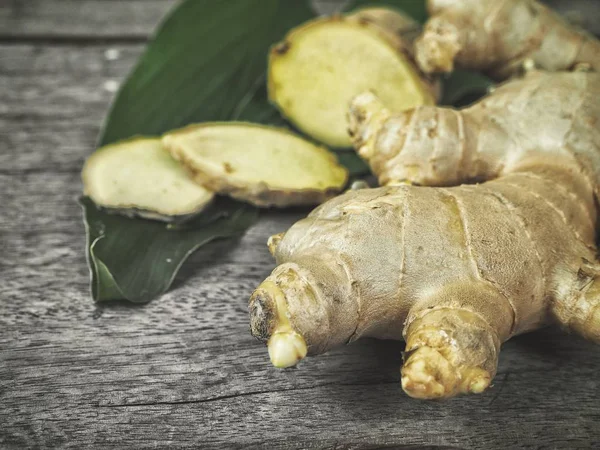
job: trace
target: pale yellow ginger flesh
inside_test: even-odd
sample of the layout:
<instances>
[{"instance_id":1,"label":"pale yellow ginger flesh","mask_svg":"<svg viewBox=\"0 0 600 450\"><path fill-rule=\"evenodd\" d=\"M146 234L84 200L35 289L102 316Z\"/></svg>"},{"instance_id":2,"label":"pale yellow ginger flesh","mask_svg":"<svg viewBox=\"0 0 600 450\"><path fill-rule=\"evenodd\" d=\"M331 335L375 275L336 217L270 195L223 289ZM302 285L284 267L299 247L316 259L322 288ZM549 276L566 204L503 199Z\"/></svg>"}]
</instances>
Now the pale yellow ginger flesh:
<instances>
[{"instance_id":1,"label":"pale yellow ginger flesh","mask_svg":"<svg viewBox=\"0 0 600 450\"><path fill-rule=\"evenodd\" d=\"M97 205L115 210L126 215L138 215L149 218L167 220L200 212L210 203L214 196L213 192L200 186L191 179L184 168L163 148L160 139L136 138L98 149L85 163L82 174L85 195L89 196Z\"/></svg>"},{"instance_id":2,"label":"pale yellow ginger flesh","mask_svg":"<svg viewBox=\"0 0 600 450\"><path fill-rule=\"evenodd\" d=\"M273 283L264 283L261 290L266 291L265 295L268 295L275 299L274 307L276 314L276 326L268 342L268 349L271 361L274 366L278 368L285 368L294 366L307 355L307 347L305 342L301 335L294 331L289 321L287 307L283 292Z\"/></svg>"},{"instance_id":3,"label":"pale yellow ginger flesh","mask_svg":"<svg viewBox=\"0 0 600 450\"><path fill-rule=\"evenodd\" d=\"M363 11L352 16L315 19L293 30L287 35L284 41L273 48L270 55L268 77L269 97L277 105L284 115L302 131L331 147L352 147L347 131L346 114L349 103L355 95L370 90L384 98L389 107L395 110L402 110L425 104L435 104L435 99L432 86L422 78L411 59L412 39L419 27L413 21L391 10L376 9Z\"/></svg>"},{"instance_id":4,"label":"pale yellow ginger flesh","mask_svg":"<svg viewBox=\"0 0 600 450\"><path fill-rule=\"evenodd\" d=\"M258 206L270 206L313 205L318 204L335 195L345 186L348 176L347 170L338 163L334 154L286 130L277 128L247 123L232 122L228 123L208 123L192 126L169 133L163 137L163 146L192 173L196 181L212 191L252 203Z\"/></svg>"},{"instance_id":5,"label":"pale yellow ginger flesh","mask_svg":"<svg viewBox=\"0 0 600 450\"><path fill-rule=\"evenodd\" d=\"M294 331L307 346L307 355L316 355L363 337L406 340L406 354L401 378L403 389L412 397L438 400L465 393L480 393L493 383L501 344L511 337L555 322L600 344L600 265L596 259L595 235L600 176L600 74L579 72L553 74L532 72L524 79L509 82L472 107L459 111L425 105L404 113L391 113L371 93L360 96L353 102L349 119L357 148L385 187L352 190L323 204L281 236L271 239L270 246L278 265L250 299L251 330L255 336L269 344L282 325ZM276 345L279 353L295 355L295 342ZM281 310L288 310L284 322L278 317ZM403 185L399 181L428 186ZM298 357L288 357L285 366ZM481 184L459 184L475 180Z\"/></svg>"},{"instance_id":6,"label":"pale yellow ginger flesh","mask_svg":"<svg viewBox=\"0 0 600 450\"><path fill-rule=\"evenodd\" d=\"M594 37L568 23L540 2L532 0L428 0L429 19L424 28L423 34L415 44L416 59L421 69L428 73L435 72L450 72L456 67L482 71L498 79L505 79L521 71L521 66L529 61L537 68L552 71L573 69L582 64L600 72L600 42Z\"/></svg>"}]
</instances>

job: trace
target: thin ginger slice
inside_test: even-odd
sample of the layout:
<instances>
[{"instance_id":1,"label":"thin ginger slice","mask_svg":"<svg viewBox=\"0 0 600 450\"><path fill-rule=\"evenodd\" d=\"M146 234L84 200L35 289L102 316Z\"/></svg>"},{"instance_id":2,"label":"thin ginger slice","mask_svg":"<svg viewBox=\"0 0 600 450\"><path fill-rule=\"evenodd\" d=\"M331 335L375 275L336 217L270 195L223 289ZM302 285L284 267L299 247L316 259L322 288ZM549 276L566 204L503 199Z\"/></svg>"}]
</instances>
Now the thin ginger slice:
<instances>
[{"instance_id":1,"label":"thin ginger slice","mask_svg":"<svg viewBox=\"0 0 600 450\"><path fill-rule=\"evenodd\" d=\"M149 138L137 138L107 146L98 150L86 161L82 173L84 188L84 194L88 196L98 205L126 215L136 215L153 219L169 221L177 217L190 215L200 212L210 203L214 196L212 192L194 182L183 167L166 152L159 139Z\"/></svg>"},{"instance_id":2,"label":"thin ginger slice","mask_svg":"<svg viewBox=\"0 0 600 450\"><path fill-rule=\"evenodd\" d=\"M393 110L399 111L425 104L435 104L434 89L419 73L411 58L412 39L419 26L411 20L391 10L381 9L369 9L347 17L318 18L291 31L282 43L275 45L270 53L268 79L269 97L282 113L302 131L329 146L337 148L351 147L351 141L347 131L346 112L351 99L362 92L371 91L386 100L386 105Z\"/></svg>"},{"instance_id":3,"label":"thin ginger slice","mask_svg":"<svg viewBox=\"0 0 600 450\"><path fill-rule=\"evenodd\" d=\"M264 207L272 206L283 207L294 205L311 205L318 204L335 195L345 186L348 176L347 170L338 163L334 154L284 129L248 123L234 122L230 123L209 123L191 126L165 135L162 144L193 173L196 181L210 190Z\"/></svg>"}]
</instances>

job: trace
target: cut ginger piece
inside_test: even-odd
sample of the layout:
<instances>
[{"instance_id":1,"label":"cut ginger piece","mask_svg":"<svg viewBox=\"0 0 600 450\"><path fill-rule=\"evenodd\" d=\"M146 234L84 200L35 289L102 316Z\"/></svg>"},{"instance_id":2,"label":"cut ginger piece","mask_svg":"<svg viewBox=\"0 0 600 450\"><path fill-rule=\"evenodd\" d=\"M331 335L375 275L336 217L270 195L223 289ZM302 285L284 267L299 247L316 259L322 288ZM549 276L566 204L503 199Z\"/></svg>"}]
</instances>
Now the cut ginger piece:
<instances>
[{"instance_id":1,"label":"cut ginger piece","mask_svg":"<svg viewBox=\"0 0 600 450\"><path fill-rule=\"evenodd\" d=\"M84 187L84 194L88 196L99 206L111 209L124 215L137 216L158 220L170 221L179 217L196 214L201 211L210 203L214 196L212 192L194 182L184 168L168 154L162 145L160 139L146 138L136 138L100 148L89 157L84 166L82 176Z\"/></svg>"},{"instance_id":2,"label":"cut ginger piece","mask_svg":"<svg viewBox=\"0 0 600 450\"><path fill-rule=\"evenodd\" d=\"M263 207L273 206L310 205L318 204L335 195L345 186L348 176L347 170L339 164L334 154L284 129L242 122L208 123L188 127L163 136L163 144L171 154L192 172L196 181L210 190L220 194L224 194Z\"/></svg>"},{"instance_id":3,"label":"cut ginger piece","mask_svg":"<svg viewBox=\"0 0 600 450\"><path fill-rule=\"evenodd\" d=\"M349 104L353 97L365 91L371 91L386 100L386 106L392 110L401 111L423 105L435 104L435 89L420 73L412 60L412 43L419 30L418 24L397 12L382 8L363 10L349 16L337 16L313 20L291 31L282 42L272 48L270 55L268 77L269 98L292 123L305 133L331 147L340 148L351 147L346 117Z\"/></svg>"}]
</instances>

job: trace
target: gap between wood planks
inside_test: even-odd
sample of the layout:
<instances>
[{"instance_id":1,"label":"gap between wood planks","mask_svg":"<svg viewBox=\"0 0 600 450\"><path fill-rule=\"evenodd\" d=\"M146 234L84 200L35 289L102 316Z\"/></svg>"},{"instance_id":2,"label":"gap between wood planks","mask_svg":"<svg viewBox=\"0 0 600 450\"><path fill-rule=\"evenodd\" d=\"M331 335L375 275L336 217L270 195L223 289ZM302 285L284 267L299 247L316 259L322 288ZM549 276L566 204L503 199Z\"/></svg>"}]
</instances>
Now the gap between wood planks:
<instances>
[{"instance_id":1,"label":"gap between wood planks","mask_svg":"<svg viewBox=\"0 0 600 450\"><path fill-rule=\"evenodd\" d=\"M104 0L8 0L0 4L0 43L8 44L17 43L43 43L53 45L96 45L100 43L143 43L148 40L158 25L178 2L173 0L116 1ZM330 14L341 8L348 0L311 0L314 9L320 14Z\"/></svg>"},{"instance_id":2,"label":"gap between wood planks","mask_svg":"<svg viewBox=\"0 0 600 450\"><path fill-rule=\"evenodd\" d=\"M47 46L92 47L111 45L144 44L150 40L150 36L144 35L135 36L107 35L97 36L92 34L88 35L54 35L50 36L43 34L38 35L30 34L22 36L16 35L4 35L0 33L0 45L5 45L42 44Z\"/></svg>"}]
</instances>

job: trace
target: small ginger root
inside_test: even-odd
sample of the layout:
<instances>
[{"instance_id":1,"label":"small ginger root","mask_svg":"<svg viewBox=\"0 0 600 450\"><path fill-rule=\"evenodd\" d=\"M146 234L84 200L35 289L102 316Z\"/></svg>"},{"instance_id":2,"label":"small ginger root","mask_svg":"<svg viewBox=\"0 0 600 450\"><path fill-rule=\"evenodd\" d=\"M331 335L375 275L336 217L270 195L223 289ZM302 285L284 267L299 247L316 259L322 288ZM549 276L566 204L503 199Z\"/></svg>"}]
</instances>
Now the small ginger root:
<instances>
[{"instance_id":1,"label":"small ginger root","mask_svg":"<svg viewBox=\"0 0 600 450\"><path fill-rule=\"evenodd\" d=\"M596 71L600 71L600 42L594 37L564 21L561 17L536 0L428 0L429 20L426 24L422 35L415 43L416 61L425 73L450 72L456 67L486 72L494 78L502 80L520 72L524 64L533 64L536 68L549 71L570 70L582 63L588 64Z\"/></svg>"},{"instance_id":2,"label":"small ginger root","mask_svg":"<svg viewBox=\"0 0 600 450\"><path fill-rule=\"evenodd\" d=\"M288 316L289 314L283 293L275 283L263 283L255 295L265 298L269 298L275 300L271 306L270 311L275 313L274 319L276 324L268 341L268 349L271 361L274 366L278 368L285 368L294 366L307 355L307 346L302 336L295 332L291 325ZM256 301L255 307L260 307L260 301Z\"/></svg>"},{"instance_id":3,"label":"small ginger root","mask_svg":"<svg viewBox=\"0 0 600 450\"><path fill-rule=\"evenodd\" d=\"M225 194L261 207L275 206L282 207L297 205L316 205L340 192L347 183L348 171L338 163L336 156L327 150L287 130L244 122L221 122L194 125L165 134L162 141L165 148L192 173L195 181L210 190L219 194Z\"/></svg>"},{"instance_id":4,"label":"small ginger root","mask_svg":"<svg viewBox=\"0 0 600 450\"><path fill-rule=\"evenodd\" d=\"M350 116L356 147L385 186L380 188L352 190L325 203L270 243L278 266L249 299L252 334L282 354L281 367L301 359L296 342L305 343L308 355L316 355L363 337L406 340L405 361L401 377L403 389L413 398L444 399L460 394L484 392L495 376L501 344L511 337L555 322L600 344L600 265L596 260L595 232L600 184L600 74L582 72L554 74L531 72L523 79L504 84L479 103L462 111L426 106L393 115L370 93L359 96L352 104ZM272 340L281 330L303 339ZM436 187L401 185L402 181ZM475 181L482 184L458 184Z\"/></svg>"},{"instance_id":5,"label":"small ginger root","mask_svg":"<svg viewBox=\"0 0 600 450\"><path fill-rule=\"evenodd\" d=\"M402 110L425 104L435 104L436 87L420 74L412 58L412 44L419 31L419 25L411 19L390 9L376 8L362 10L347 16L337 16L313 20L291 31L282 43L274 46L270 54L268 77L269 97L282 113L302 131L331 147L351 147L351 141L347 133L346 112L351 99L363 91L372 90L386 99L390 107L396 110Z\"/></svg>"}]
</instances>

